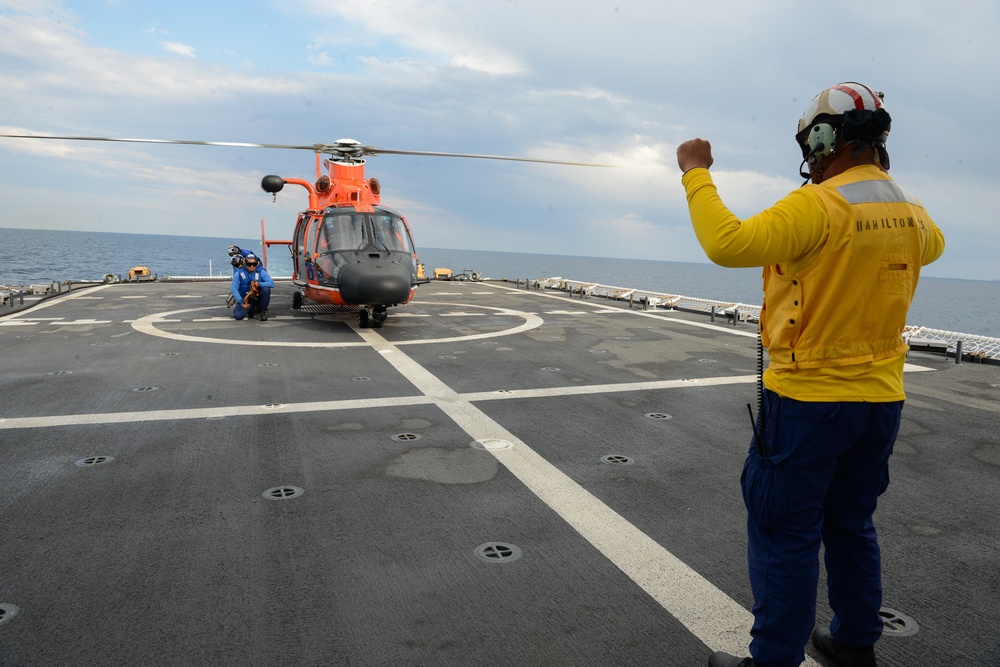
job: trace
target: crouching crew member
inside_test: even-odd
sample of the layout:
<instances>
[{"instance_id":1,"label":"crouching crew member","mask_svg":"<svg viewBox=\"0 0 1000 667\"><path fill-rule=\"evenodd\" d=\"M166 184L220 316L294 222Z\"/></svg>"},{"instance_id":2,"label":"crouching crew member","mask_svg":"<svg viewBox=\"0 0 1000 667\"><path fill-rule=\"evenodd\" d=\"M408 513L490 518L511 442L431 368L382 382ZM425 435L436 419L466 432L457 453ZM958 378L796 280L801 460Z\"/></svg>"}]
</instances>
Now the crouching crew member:
<instances>
[{"instance_id":1,"label":"crouching crew member","mask_svg":"<svg viewBox=\"0 0 1000 667\"><path fill-rule=\"evenodd\" d=\"M259 259L251 253L246 256L242 267L235 272L231 284L231 294L235 300L233 316L236 320L242 320L248 316L258 316L261 321L267 321L267 310L270 300L271 290L274 286L274 280L260 264Z\"/></svg>"}]
</instances>

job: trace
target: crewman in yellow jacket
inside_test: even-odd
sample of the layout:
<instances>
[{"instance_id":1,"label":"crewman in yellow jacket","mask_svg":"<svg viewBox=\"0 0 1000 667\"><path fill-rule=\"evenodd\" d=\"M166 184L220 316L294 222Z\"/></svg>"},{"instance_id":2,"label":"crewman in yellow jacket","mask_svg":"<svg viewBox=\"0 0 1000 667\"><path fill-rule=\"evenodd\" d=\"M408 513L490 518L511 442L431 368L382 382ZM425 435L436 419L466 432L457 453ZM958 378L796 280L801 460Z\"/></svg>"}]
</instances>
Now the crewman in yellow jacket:
<instances>
[{"instance_id":1,"label":"crewman in yellow jacket","mask_svg":"<svg viewBox=\"0 0 1000 667\"><path fill-rule=\"evenodd\" d=\"M764 305L760 319L761 339L769 354L761 409L740 483L748 513L748 562L754 601L749 658L717 653L709 658L710 667L791 667L801 664L808 639L837 666L875 666L874 646L882 631L880 551L872 518L878 498L888 485L888 460L898 431L903 403L903 368L907 347L901 335L922 266L936 260L944 250L944 237L923 206L888 176L889 158L884 145L892 122L880 94L864 84L848 82L824 90L809 103L795 134L809 172L800 174L811 182L760 213L742 221L723 204L708 170L713 163L710 143L698 138L679 145L677 155L695 234L711 261L727 267L763 266ZM829 602L834 614L830 627L814 628L819 546L825 547Z\"/></svg>"}]
</instances>

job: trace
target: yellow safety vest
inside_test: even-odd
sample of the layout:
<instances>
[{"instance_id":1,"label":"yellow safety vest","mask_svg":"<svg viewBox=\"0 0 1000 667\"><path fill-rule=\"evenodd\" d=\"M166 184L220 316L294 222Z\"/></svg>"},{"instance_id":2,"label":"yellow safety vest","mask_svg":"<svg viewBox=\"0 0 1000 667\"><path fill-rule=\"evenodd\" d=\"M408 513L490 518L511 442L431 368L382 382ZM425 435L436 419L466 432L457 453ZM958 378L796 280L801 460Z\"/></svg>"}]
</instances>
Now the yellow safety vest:
<instances>
[{"instance_id":1,"label":"yellow safety vest","mask_svg":"<svg viewBox=\"0 0 1000 667\"><path fill-rule=\"evenodd\" d=\"M807 186L820 197L830 217L828 240L811 265L783 276L777 264L764 267L765 308L761 318L761 332L773 369L833 367L869 362L906 354L906 345L901 335L926 252L931 221L924 208L879 169L864 169L865 180L858 180L857 168L817 185Z\"/></svg>"},{"instance_id":2,"label":"yellow safety vest","mask_svg":"<svg viewBox=\"0 0 1000 667\"><path fill-rule=\"evenodd\" d=\"M873 165L857 166L824 182L797 189L769 209L741 221L721 202L707 169L692 169L683 178L695 231L709 258L723 266L763 266L765 298L761 316L762 343L768 348L770 363L764 375L765 385L782 395L805 401L891 401L904 399L902 376L906 347L901 334L922 266L941 256L945 239L920 203L905 193L885 172Z\"/></svg>"}]
</instances>

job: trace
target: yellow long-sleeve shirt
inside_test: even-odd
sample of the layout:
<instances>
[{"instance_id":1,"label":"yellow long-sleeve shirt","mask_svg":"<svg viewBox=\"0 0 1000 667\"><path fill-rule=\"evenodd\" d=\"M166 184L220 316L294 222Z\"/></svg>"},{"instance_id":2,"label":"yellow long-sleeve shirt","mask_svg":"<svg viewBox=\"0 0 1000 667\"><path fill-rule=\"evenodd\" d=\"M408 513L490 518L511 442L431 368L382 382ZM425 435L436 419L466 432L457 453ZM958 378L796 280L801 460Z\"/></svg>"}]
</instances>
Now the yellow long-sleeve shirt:
<instances>
[{"instance_id":1,"label":"yellow long-sleeve shirt","mask_svg":"<svg viewBox=\"0 0 1000 667\"><path fill-rule=\"evenodd\" d=\"M919 203L907 195L880 169L869 165L852 168L820 184L797 189L770 208L742 221L723 204L707 169L690 169L683 178L695 233L711 261L727 267L763 266L765 298L761 319L762 338L771 358L764 385L781 395L804 401L892 401L904 399L902 372L906 349L901 333L922 265L935 261L944 250L944 237Z\"/></svg>"}]
</instances>

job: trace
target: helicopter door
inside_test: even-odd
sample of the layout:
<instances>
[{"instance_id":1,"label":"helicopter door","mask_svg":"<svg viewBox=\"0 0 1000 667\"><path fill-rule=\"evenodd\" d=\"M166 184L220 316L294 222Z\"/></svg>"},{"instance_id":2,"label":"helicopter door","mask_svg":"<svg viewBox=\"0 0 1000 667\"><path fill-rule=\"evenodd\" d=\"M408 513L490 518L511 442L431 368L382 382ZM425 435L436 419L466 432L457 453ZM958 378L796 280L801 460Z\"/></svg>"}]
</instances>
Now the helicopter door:
<instances>
[{"instance_id":1,"label":"helicopter door","mask_svg":"<svg viewBox=\"0 0 1000 667\"><path fill-rule=\"evenodd\" d=\"M296 223L292 246L293 276L299 279L303 274L303 269L302 262L305 260L303 256L305 251L304 242L307 224L305 215L300 214Z\"/></svg>"},{"instance_id":2,"label":"helicopter door","mask_svg":"<svg viewBox=\"0 0 1000 667\"><path fill-rule=\"evenodd\" d=\"M303 258L306 271L306 276L308 281L314 281L318 280L315 268L316 252L316 238L320 228L319 219L311 216L303 227L302 238L299 243L302 243Z\"/></svg>"}]
</instances>

